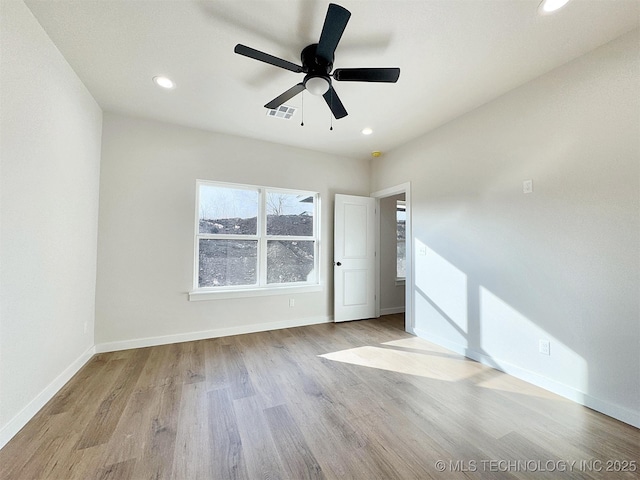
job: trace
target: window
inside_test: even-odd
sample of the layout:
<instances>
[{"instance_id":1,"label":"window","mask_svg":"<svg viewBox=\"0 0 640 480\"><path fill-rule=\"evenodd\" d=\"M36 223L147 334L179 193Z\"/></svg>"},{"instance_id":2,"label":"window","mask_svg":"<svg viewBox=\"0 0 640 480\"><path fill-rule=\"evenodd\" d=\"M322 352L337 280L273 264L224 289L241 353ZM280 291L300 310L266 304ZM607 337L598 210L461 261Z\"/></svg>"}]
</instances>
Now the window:
<instances>
[{"instance_id":1,"label":"window","mask_svg":"<svg viewBox=\"0 0 640 480\"><path fill-rule=\"evenodd\" d=\"M404 280L406 276L406 237L405 233L406 219L406 204L405 200L397 200L396 205L396 236L397 250L396 275L398 280Z\"/></svg>"},{"instance_id":2,"label":"window","mask_svg":"<svg viewBox=\"0 0 640 480\"><path fill-rule=\"evenodd\" d=\"M196 273L194 281L196 290L223 291L301 285L318 285L318 193L264 187L197 181Z\"/></svg>"}]
</instances>

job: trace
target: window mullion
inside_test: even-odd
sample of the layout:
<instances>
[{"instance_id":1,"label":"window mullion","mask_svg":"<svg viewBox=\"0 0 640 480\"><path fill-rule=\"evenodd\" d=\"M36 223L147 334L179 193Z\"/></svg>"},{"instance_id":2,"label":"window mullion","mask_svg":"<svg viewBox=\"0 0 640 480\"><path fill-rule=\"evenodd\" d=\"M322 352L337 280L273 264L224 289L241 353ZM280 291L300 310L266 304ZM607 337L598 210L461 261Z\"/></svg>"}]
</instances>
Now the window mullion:
<instances>
[{"instance_id":1,"label":"window mullion","mask_svg":"<svg viewBox=\"0 0 640 480\"><path fill-rule=\"evenodd\" d=\"M266 234L267 222L266 199L266 190L262 188L260 189L259 204L259 248L259 286L267 286L267 243Z\"/></svg>"},{"instance_id":2,"label":"window mullion","mask_svg":"<svg viewBox=\"0 0 640 480\"><path fill-rule=\"evenodd\" d=\"M216 290L219 280L220 290L249 287L252 282L257 287L283 286L304 283L314 283L319 281L320 232L319 203L320 199L317 192L312 192L205 181L198 180L196 193L194 283L196 289L210 288ZM267 217L273 199L273 214L282 215L276 219L272 232L278 232L278 235L267 235ZM246 228L246 222L253 217L246 212L256 212L255 234L239 234L235 232L254 230ZM228 222L236 216L245 222L243 230L234 230ZM272 278L273 284L268 283L269 247L273 256L272 273L280 278ZM200 233L200 216L209 221L205 230L219 233ZM313 222L310 226L308 219L299 224L294 216L312 215ZM312 235L285 235L289 232L308 232L312 226ZM204 268L206 279L200 288L200 268ZM308 282L304 282L304 275L311 273L311 267L315 272L315 279L309 274ZM225 228L210 222L217 219ZM245 277L232 277L236 271ZM247 284L231 283L238 279ZM296 205L303 205L297 211L293 211ZM301 242L297 247L290 243ZM201 242L204 254L200 254ZM250 257L257 255L255 262ZM242 190L254 192L245 194ZM305 206L302 202L314 204ZM313 266L310 262L313 254ZM251 205L256 210L250 211ZM308 242L313 242L313 248Z\"/></svg>"},{"instance_id":3,"label":"window mullion","mask_svg":"<svg viewBox=\"0 0 640 480\"><path fill-rule=\"evenodd\" d=\"M277 235L269 235L265 236L267 240L276 241L309 241L313 241L317 240L313 237L309 236L297 236Z\"/></svg>"},{"instance_id":4,"label":"window mullion","mask_svg":"<svg viewBox=\"0 0 640 480\"><path fill-rule=\"evenodd\" d=\"M241 234L243 235L225 234L205 234L199 233L196 238L206 240L206 239L219 240L259 240L260 236L259 235Z\"/></svg>"}]
</instances>

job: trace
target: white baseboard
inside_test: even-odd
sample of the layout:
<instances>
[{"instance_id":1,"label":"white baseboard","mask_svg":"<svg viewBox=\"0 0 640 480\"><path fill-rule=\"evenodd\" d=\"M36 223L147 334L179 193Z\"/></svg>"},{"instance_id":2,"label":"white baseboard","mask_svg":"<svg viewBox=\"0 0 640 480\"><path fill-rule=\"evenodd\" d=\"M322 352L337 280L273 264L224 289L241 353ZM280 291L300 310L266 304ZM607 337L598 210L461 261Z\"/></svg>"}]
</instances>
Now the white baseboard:
<instances>
[{"instance_id":1,"label":"white baseboard","mask_svg":"<svg viewBox=\"0 0 640 480\"><path fill-rule=\"evenodd\" d=\"M0 430L0 448L4 447L38 412L92 357L95 353L95 348L93 345L83 353L30 402L12 419Z\"/></svg>"},{"instance_id":2,"label":"white baseboard","mask_svg":"<svg viewBox=\"0 0 640 480\"><path fill-rule=\"evenodd\" d=\"M433 335L423 330L415 329L414 333L419 337L432 342L459 354L483 364L504 372L515 377L544 389L635 427L640 429L640 413L604 400L599 399L579 390L518 366L492 357Z\"/></svg>"},{"instance_id":3,"label":"white baseboard","mask_svg":"<svg viewBox=\"0 0 640 480\"><path fill-rule=\"evenodd\" d=\"M91 358L93 354L159 345L226 336L310 325L333 322L333 316L321 316L292 320L230 327L204 331L164 336L144 338L98 344L91 347L81 355L10 421L0 431L0 448L4 447L39 411Z\"/></svg>"},{"instance_id":4,"label":"white baseboard","mask_svg":"<svg viewBox=\"0 0 640 480\"><path fill-rule=\"evenodd\" d=\"M405 307L403 306L398 306L400 307L381 308L380 311L380 315L387 315L394 314L405 313Z\"/></svg>"},{"instance_id":5,"label":"white baseboard","mask_svg":"<svg viewBox=\"0 0 640 480\"><path fill-rule=\"evenodd\" d=\"M251 333L297 327L332 322L333 318L330 316L320 316L266 323L233 326L203 331L152 337L141 338L96 344L95 348L97 353L101 353L168 344L222 337L241 334Z\"/></svg>"}]
</instances>

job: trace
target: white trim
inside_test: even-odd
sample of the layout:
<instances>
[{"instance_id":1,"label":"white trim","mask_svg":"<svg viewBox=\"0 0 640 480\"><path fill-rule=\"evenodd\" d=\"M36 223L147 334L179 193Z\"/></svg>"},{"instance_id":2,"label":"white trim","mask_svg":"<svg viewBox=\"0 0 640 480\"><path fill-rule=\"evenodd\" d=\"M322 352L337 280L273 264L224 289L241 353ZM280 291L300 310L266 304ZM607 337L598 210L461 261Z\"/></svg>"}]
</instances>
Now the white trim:
<instances>
[{"instance_id":1,"label":"white trim","mask_svg":"<svg viewBox=\"0 0 640 480\"><path fill-rule=\"evenodd\" d=\"M379 215L379 199L403 193L405 194L406 212L405 235L410 241L406 242L407 246L405 253L406 257L405 298L405 331L414 335L414 327L415 323L414 314L414 297L413 293L414 289L413 256L412 224L411 219L411 183L407 182L394 186L373 192L369 195L378 200L377 215ZM380 255L377 259L378 263L376 273L376 314L380 314L380 308L379 304L380 300ZM379 231L376 240L376 250L379 251ZM377 219L379 229L379 217Z\"/></svg>"},{"instance_id":2,"label":"white trim","mask_svg":"<svg viewBox=\"0 0 640 480\"><path fill-rule=\"evenodd\" d=\"M390 187L370 193L370 196L376 198L382 198L396 195L402 193L406 192L410 187L410 182L405 183Z\"/></svg>"},{"instance_id":3,"label":"white trim","mask_svg":"<svg viewBox=\"0 0 640 480\"><path fill-rule=\"evenodd\" d=\"M380 309L380 315L386 315L404 313L405 311L405 307L403 306L398 306L400 307L396 307L384 308Z\"/></svg>"},{"instance_id":4,"label":"white trim","mask_svg":"<svg viewBox=\"0 0 640 480\"><path fill-rule=\"evenodd\" d=\"M420 329L415 329L415 334L419 337L432 342L475 361L488 366L563 397L640 429L640 413L604 400L599 399L579 390L534 372L522 368L511 363L500 360L461 345L443 339Z\"/></svg>"},{"instance_id":5,"label":"white trim","mask_svg":"<svg viewBox=\"0 0 640 480\"><path fill-rule=\"evenodd\" d=\"M101 353L139 348L185 342L243 334L267 331L333 322L333 318L329 316L312 317L256 324L234 326L196 332L192 332L119 341L97 344L95 347L97 353Z\"/></svg>"},{"instance_id":6,"label":"white trim","mask_svg":"<svg viewBox=\"0 0 640 480\"><path fill-rule=\"evenodd\" d=\"M271 285L267 283L267 245L269 241L314 241L314 258L313 279L305 282L305 286L320 284L320 269L321 261L319 257L321 232L320 231L320 192L255 185L242 184L196 179L196 188L195 203L193 277L192 290L189 295L189 300L192 300L192 293L198 293L202 290L209 292L208 287L199 288L199 240L240 240L257 242L256 277L256 283L252 285L214 287L224 292L234 291L238 290L243 293L229 297L218 296L217 298L225 298L257 296L262 294L247 295L247 291L255 291L259 289L270 289ZM257 193L256 233L244 235L200 233L200 196L202 187L211 187L251 191ZM267 196L271 193L280 193L313 198L312 236L267 235Z\"/></svg>"},{"instance_id":7,"label":"white trim","mask_svg":"<svg viewBox=\"0 0 640 480\"><path fill-rule=\"evenodd\" d=\"M312 293L324 291L324 285L317 285L305 285L287 286L267 288L255 288L220 290L201 290L189 292L188 295L189 301L199 301L216 300L234 298L242 298L263 296L286 295L305 293Z\"/></svg>"},{"instance_id":8,"label":"white trim","mask_svg":"<svg viewBox=\"0 0 640 480\"><path fill-rule=\"evenodd\" d=\"M48 401L52 399L67 382L88 362L96 352L94 345L86 350L32 400L13 418L0 430L0 448L4 447L41 409Z\"/></svg>"},{"instance_id":9,"label":"white trim","mask_svg":"<svg viewBox=\"0 0 640 480\"><path fill-rule=\"evenodd\" d=\"M381 257L382 259L381 250L381 198L372 197L375 198L375 273L375 307L374 314L376 318L382 314L380 306L381 288Z\"/></svg>"}]
</instances>

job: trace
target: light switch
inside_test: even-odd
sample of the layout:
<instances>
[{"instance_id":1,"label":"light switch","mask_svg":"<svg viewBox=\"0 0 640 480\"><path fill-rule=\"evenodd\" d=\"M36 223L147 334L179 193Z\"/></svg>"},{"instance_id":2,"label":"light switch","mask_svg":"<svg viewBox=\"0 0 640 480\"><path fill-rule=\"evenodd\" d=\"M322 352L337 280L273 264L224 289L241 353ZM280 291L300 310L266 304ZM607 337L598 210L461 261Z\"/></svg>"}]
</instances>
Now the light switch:
<instances>
[{"instance_id":1,"label":"light switch","mask_svg":"<svg viewBox=\"0 0 640 480\"><path fill-rule=\"evenodd\" d=\"M523 183L523 193L527 194L533 192L533 180L529 179L530 180L524 180Z\"/></svg>"}]
</instances>

